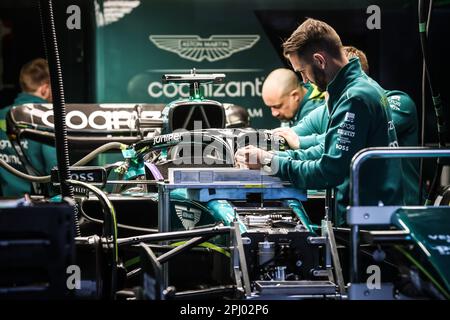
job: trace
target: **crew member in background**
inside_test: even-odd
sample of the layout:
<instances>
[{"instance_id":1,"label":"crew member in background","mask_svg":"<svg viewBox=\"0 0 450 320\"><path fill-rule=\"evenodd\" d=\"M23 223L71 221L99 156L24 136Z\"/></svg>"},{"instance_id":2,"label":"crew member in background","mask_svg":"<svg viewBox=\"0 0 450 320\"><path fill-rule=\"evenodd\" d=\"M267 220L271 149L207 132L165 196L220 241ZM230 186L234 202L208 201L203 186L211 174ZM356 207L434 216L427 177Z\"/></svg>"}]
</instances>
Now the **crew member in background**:
<instances>
[{"instance_id":1,"label":"crew member in background","mask_svg":"<svg viewBox=\"0 0 450 320\"><path fill-rule=\"evenodd\" d=\"M52 96L48 64L45 59L38 58L31 61L26 64L21 68L19 80L22 91L16 98L13 105L0 110L0 157L9 164L18 170L23 172L27 172L7 136L6 131L6 116L9 110L15 105L20 105L30 103L40 104L52 102ZM22 143L22 148L28 159L39 175L46 175L50 174L51 168L57 165L55 147L45 145L25 139ZM33 192L31 183L16 176L10 173L4 169L0 167L0 185L3 196L12 197L20 197L27 193Z\"/></svg>"}]
</instances>

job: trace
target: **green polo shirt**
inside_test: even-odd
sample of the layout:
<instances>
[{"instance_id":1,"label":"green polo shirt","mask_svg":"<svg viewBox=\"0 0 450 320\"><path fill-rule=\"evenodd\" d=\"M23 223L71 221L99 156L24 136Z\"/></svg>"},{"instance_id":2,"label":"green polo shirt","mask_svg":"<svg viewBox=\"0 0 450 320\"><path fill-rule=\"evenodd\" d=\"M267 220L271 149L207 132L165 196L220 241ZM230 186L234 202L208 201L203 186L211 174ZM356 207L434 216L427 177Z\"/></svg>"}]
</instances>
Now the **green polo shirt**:
<instances>
[{"instance_id":1,"label":"green polo shirt","mask_svg":"<svg viewBox=\"0 0 450 320\"><path fill-rule=\"evenodd\" d=\"M302 85L307 89L304 97L300 102L299 107L294 118L289 121L289 127L293 127L297 125L301 120L314 110L325 102L325 93L319 91L315 85L308 83Z\"/></svg>"},{"instance_id":2,"label":"green polo shirt","mask_svg":"<svg viewBox=\"0 0 450 320\"><path fill-rule=\"evenodd\" d=\"M50 174L51 168L57 165L55 147L45 145L29 140L22 140L22 146L30 161L32 166L37 170L39 175L46 175ZM14 148L10 142L6 133L6 116L12 105L0 110L0 157L9 164L19 171L26 172ZM3 196L14 197L20 197L32 191L31 184L27 181L17 177L0 167L0 184ZM28 103L48 103L47 101L31 94L24 93L20 93L15 100L13 105L20 105Z\"/></svg>"},{"instance_id":3,"label":"green polo shirt","mask_svg":"<svg viewBox=\"0 0 450 320\"><path fill-rule=\"evenodd\" d=\"M289 155L281 156L275 155L271 163L278 177L291 181L297 188L308 189L320 189L335 188L337 205L337 224L341 225L345 223L346 208L349 203L349 180L351 159L359 150L369 147L385 147L398 145L387 98L383 89L363 72L358 59L354 58L338 72L335 78L328 86L327 90L329 94L328 106L330 111L324 142L322 155L318 159L310 160L298 160ZM370 160L364 164L361 170L360 203L364 205L378 205L380 200L386 205L403 204L403 191L401 187L401 173L399 160Z\"/></svg>"},{"instance_id":4,"label":"green polo shirt","mask_svg":"<svg viewBox=\"0 0 450 320\"><path fill-rule=\"evenodd\" d=\"M279 155L286 156L290 155L293 159L300 160L308 160L319 159L323 152L323 143L328 122L329 114L325 104L315 109L292 128L300 137L300 150L296 151L288 151ZM418 122L416 105L409 95L404 92L395 90L385 90L392 116L398 140L399 146L418 146ZM402 159L402 167L404 174L403 182L405 202L406 205L420 205L418 184L419 176L419 161L416 159Z\"/></svg>"},{"instance_id":5,"label":"green polo shirt","mask_svg":"<svg viewBox=\"0 0 450 320\"><path fill-rule=\"evenodd\" d=\"M401 91L393 90L395 91L386 91L387 98L392 112L392 119L393 119L397 135L399 146L404 147L418 146L419 144L418 122L416 105L409 95ZM419 198L419 168L420 164L418 159L402 159L402 168L404 173L404 177L403 181L405 204L410 205L419 205L423 203Z\"/></svg>"}]
</instances>

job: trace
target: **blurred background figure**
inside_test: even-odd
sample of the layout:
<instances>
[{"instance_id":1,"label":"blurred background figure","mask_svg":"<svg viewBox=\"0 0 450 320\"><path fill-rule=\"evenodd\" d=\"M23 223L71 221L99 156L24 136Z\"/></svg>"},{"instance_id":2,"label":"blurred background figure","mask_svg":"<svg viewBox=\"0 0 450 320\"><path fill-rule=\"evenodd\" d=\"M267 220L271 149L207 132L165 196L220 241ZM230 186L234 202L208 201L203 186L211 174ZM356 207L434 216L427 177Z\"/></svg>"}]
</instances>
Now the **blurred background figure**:
<instances>
[{"instance_id":1,"label":"blurred background figure","mask_svg":"<svg viewBox=\"0 0 450 320\"><path fill-rule=\"evenodd\" d=\"M18 170L23 172L27 172L19 158L15 149L10 142L6 133L6 117L9 110L15 105L20 105L29 103L40 104L52 102L52 95L49 70L47 61L41 58L37 58L27 63L21 68L19 80L22 91L15 99L13 105L7 107L0 110L0 158ZM33 174L46 175L50 174L51 168L56 165L56 155L54 147L45 145L33 141L25 140L22 143L22 149L26 157L29 159L32 167L37 171ZM0 167L0 185L3 196L12 197L20 197L27 193L32 192L32 185L27 181L17 177L8 172L4 169Z\"/></svg>"}]
</instances>

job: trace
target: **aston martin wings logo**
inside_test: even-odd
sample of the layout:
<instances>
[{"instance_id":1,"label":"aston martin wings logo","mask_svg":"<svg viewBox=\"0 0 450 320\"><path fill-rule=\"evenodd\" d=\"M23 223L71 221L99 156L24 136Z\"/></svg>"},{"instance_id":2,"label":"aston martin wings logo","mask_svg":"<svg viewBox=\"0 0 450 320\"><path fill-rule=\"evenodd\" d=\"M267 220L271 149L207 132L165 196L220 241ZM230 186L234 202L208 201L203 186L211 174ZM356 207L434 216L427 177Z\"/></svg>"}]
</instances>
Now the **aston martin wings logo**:
<instances>
[{"instance_id":1,"label":"aston martin wings logo","mask_svg":"<svg viewBox=\"0 0 450 320\"><path fill-rule=\"evenodd\" d=\"M200 221L201 215L201 210L194 208L190 207L190 208L183 206L179 205L175 205L175 211L183 226L186 230L189 230L195 227L198 222Z\"/></svg>"},{"instance_id":2,"label":"aston martin wings logo","mask_svg":"<svg viewBox=\"0 0 450 320\"><path fill-rule=\"evenodd\" d=\"M177 54L181 57L193 61L200 62L206 59L210 62L215 62L229 57L234 53L252 48L257 43L260 38L260 35L213 35L208 38L202 38L196 35L150 35L149 38L158 48L172 52Z\"/></svg>"}]
</instances>

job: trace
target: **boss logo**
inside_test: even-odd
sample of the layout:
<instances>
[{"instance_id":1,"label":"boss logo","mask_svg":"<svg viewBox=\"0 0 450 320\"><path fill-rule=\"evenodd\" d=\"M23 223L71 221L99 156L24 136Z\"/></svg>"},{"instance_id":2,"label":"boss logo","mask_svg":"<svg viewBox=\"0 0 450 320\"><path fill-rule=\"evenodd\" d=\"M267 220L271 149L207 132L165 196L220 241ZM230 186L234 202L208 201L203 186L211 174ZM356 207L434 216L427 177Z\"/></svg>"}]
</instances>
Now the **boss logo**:
<instances>
[{"instance_id":1,"label":"boss logo","mask_svg":"<svg viewBox=\"0 0 450 320\"><path fill-rule=\"evenodd\" d=\"M104 185L106 181L107 176L106 171L103 167L93 166L89 166L85 167L70 167L70 179L82 182L84 182L96 185ZM58 184L59 182L59 176L58 169L54 168L51 173L52 182Z\"/></svg>"},{"instance_id":2,"label":"boss logo","mask_svg":"<svg viewBox=\"0 0 450 320\"><path fill-rule=\"evenodd\" d=\"M71 179L86 182L93 182L96 180L93 172L89 173L71 173Z\"/></svg>"}]
</instances>

